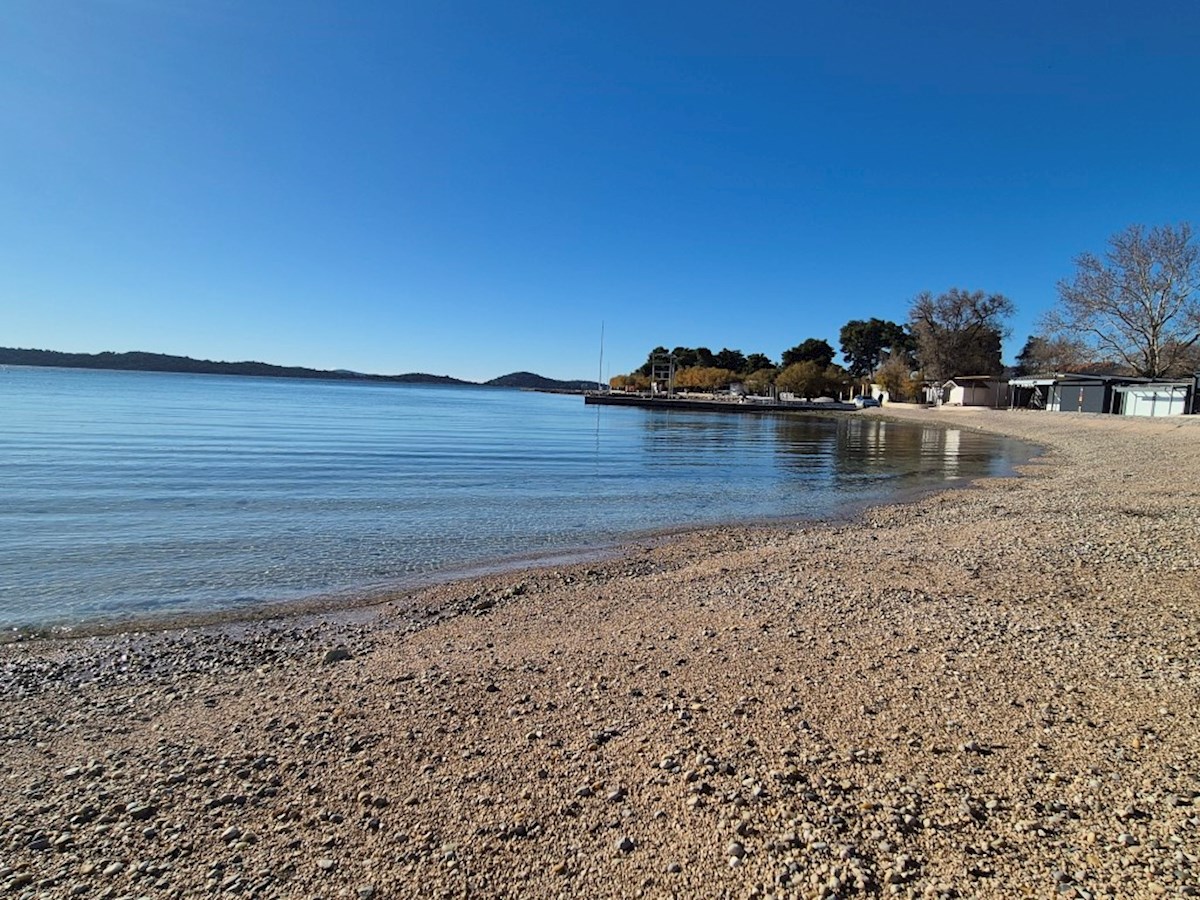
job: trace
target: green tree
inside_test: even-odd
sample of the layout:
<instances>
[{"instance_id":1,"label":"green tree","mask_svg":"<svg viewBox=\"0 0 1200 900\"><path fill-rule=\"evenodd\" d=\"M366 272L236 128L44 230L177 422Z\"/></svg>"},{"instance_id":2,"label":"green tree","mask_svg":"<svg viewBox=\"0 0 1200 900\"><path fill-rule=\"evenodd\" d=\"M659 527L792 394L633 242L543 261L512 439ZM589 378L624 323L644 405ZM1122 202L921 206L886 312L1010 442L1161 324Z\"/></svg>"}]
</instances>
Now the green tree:
<instances>
[{"instance_id":1,"label":"green tree","mask_svg":"<svg viewBox=\"0 0 1200 900\"><path fill-rule=\"evenodd\" d=\"M698 365L697 356L695 349L684 347L676 347L672 352L677 368L683 368L692 367Z\"/></svg>"},{"instance_id":2,"label":"green tree","mask_svg":"<svg viewBox=\"0 0 1200 900\"><path fill-rule=\"evenodd\" d=\"M774 367L764 367L755 370L743 378L743 384L750 393L758 395L763 395L767 394L776 377L777 371Z\"/></svg>"},{"instance_id":3,"label":"green tree","mask_svg":"<svg viewBox=\"0 0 1200 900\"><path fill-rule=\"evenodd\" d=\"M1005 331L1004 320L1016 310L1012 301L1003 295L953 288L937 296L924 291L915 298L910 309L910 329L916 341L918 362L927 378L942 381L958 375L999 375L1003 370L1000 350Z\"/></svg>"},{"instance_id":4,"label":"green tree","mask_svg":"<svg viewBox=\"0 0 1200 900\"><path fill-rule=\"evenodd\" d=\"M830 381L826 371L827 367L813 360L804 360L788 365L779 372L775 380L776 388L780 391L793 393L798 396L808 398L820 396L826 393L829 387Z\"/></svg>"},{"instance_id":5,"label":"green tree","mask_svg":"<svg viewBox=\"0 0 1200 900\"><path fill-rule=\"evenodd\" d=\"M796 363L805 362L814 362L819 369L823 369L831 364L835 355L835 351L827 341L810 338L796 346L784 351L782 358L782 363L785 369Z\"/></svg>"},{"instance_id":6,"label":"green tree","mask_svg":"<svg viewBox=\"0 0 1200 900\"><path fill-rule=\"evenodd\" d=\"M666 347L659 346L651 350L647 357L646 361L642 366L635 370L635 374L639 374L648 377L651 375L655 357L669 352Z\"/></svg>"},{"instance_id":7,"label":"green tree","mask_svg":"<svg viewBox=\"0 0 1200 900\"><path fill-rule=\"evenodd\" d=\"M1136 224L1111 237L1103 260L1087 252L1077 258L1074 279L1057 284L1061 306L1044 317L1043 325L1054 334L1083 339L1098 355L1118 359L1139 375L1152 378L1181 373L1190 358L1192 349L1200 340L1200 246L1194 241L1190 224L1184 223L1177 227L1161 226L1148 229Z\"/></svg>"},{"instance_id":8,"label":"green tree","mask_svg":"<svg viewBox=\"0 0 1200 900\"><path fill-rule=\"evenodd\" d=\"M746 361L745 355L739 350L735 350L727 348L723 348L720 352L716 354L714 363L716 367L729 370L735 372L743 371Z\"/></svg>"},{"instance_id":9,"label":"green tree","mask_svg":"<svg viewBox=\"0 0 1200 900\"><path fill-rule=\"evenodd\" d=\"M742 372L753 373L766 369L774 369L775 365L773 361L763 353L752 353L746 356Z\"/></svg>"},{"instance_id":10,"label":"green tree","mask_svg":"<svg viewBox=\"0 0 1200 900\"><path fill-rule=\"evenodd\" d=\"M858 377L864 377L876 370L888 357L899 354L911 356L915 349L915 343L903 326L893 322L876 318L865 320L852 320L841 328L839 335L841 353L851 375Z\"/></svg>"}]
</instances>

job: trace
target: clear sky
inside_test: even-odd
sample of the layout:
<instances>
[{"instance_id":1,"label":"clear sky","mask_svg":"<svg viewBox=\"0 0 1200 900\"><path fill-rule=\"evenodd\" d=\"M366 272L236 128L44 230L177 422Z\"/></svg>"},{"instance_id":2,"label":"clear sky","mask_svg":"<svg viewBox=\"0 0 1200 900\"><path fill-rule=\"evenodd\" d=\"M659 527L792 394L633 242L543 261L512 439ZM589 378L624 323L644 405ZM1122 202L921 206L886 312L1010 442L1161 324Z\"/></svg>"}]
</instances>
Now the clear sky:
<instances>
[{"instance_id":1,"label":"clear sky","mask_svg":"<svg viewBox=\"0 0 1200 900\"><path fill-rule=\"evenodd\" d=\"M605 377L637 367L654 344L737 348L772 356L810 336L831 341L850 318L905 319L913 295L955 286L1007 293L1018 306L1005 356L1014 356L1081 251L1102 251L1108 236L1132 223L1200 222L1200 2L1117 2L709 2L356 0L4 0L0 23L0 345L76 351L133 350L389 373L423 371L481 380L522 368L559 378L595 378L602 320L606 326Z\"/></svg>"}]
</instances>

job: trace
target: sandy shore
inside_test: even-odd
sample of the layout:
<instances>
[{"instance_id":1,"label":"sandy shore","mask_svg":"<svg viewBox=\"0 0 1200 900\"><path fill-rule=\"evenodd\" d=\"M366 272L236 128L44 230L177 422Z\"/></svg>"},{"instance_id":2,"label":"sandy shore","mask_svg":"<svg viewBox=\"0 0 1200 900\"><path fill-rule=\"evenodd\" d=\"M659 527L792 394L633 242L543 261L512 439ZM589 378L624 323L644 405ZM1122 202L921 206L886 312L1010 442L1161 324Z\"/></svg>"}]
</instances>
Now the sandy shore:
<instances>
[{"instance_id":1,"label":"sandy shore","mask_svg":"<svg viewBox=\"0 0 1200 900\"><path fill-rule=\"evenodd\" d=\"M440 585L351 618L331 616L182 631L15 644L0 649L0 895L16 897L815 897L819 896L1098 897L1189 896L1200 890L1200 420L1142 421L1052 413L945 411L909 415L1036 440L1050 449L1020 476L870 511L852 523L725 529L627 549L616 559Z\"/></svg>"}]
</instances>

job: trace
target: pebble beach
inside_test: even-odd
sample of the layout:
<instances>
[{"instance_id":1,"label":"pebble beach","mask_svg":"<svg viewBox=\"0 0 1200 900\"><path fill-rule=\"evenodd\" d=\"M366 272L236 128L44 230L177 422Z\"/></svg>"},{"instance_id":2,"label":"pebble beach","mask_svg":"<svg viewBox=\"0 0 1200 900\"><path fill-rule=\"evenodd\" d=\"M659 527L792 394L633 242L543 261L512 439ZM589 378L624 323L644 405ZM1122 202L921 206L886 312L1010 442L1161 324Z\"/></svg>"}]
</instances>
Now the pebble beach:
<instances>
[{"instance_id":1,"label":"pebble beach","mask_svg":"<svg viewBox=\"0 0 1200 900\"><path fill-rule=\"evenodd\" d=\"M605 559L489 575L391 596L370 607L269 619L56 639L32 638L0 646L0 897L18 898L389 897L1176 897L1200 894L1200 417L1148 420L1048 412L891 409L866 413L989 431L1039 444L1043 451L1018 474L863 512L850 521L729 527L631 543Z\"/></svg>"}]
</instances>

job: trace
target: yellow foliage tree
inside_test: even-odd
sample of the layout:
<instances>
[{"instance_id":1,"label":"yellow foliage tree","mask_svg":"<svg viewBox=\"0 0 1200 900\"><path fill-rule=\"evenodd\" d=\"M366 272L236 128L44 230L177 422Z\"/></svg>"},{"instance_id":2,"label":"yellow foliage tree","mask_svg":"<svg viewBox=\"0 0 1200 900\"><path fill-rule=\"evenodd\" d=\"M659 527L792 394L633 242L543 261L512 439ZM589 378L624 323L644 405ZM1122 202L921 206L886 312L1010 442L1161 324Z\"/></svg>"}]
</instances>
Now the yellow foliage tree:
<instances>
[{"instance_id":1,"label":"yellow foliage tree","mask_svg":"<svg viewBox=\"0 0 1200 900\"><path fill-rule=\"evenodd\" d=\"M648 377L635 373L629 374L613 376L610 380L610 388L614 390L632 390L637 391L649 389L650 381Z\"/></svg>"},{"instance_id":2,"label":"yellow foliage tree","mask_svg":"<svg viewBox=\"0 0 1200 900\"><path fill-rule=\"evenodd\" d=\"M738 377L734 372L721 368L696 366L682 369L676 373L674 385L678 389L691 389L709 391L713 391L727 386Z\"/></svg>"},{"instance_id":3,"label":"yellow foliage tree","mask_svg":"<svg viewBox=\"0 0 1200 900\"><path fill-rule=\"evenodd\" d=\"M911 363L901 355L891 357L875 374L875 380L887 391L890 398L893 402L913 401L917 399L921 388L921 381L911 378Z\"/></svg>"}]
</instances>

